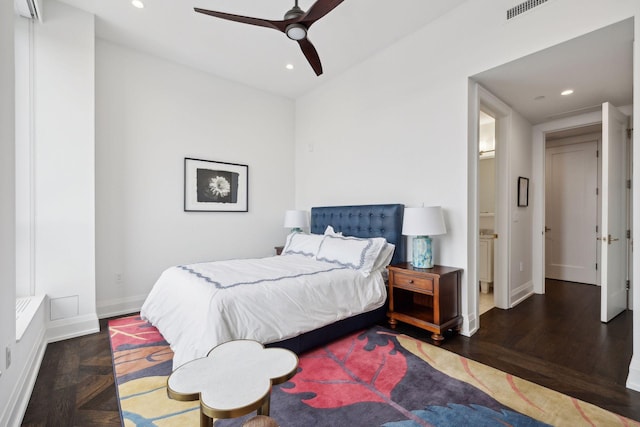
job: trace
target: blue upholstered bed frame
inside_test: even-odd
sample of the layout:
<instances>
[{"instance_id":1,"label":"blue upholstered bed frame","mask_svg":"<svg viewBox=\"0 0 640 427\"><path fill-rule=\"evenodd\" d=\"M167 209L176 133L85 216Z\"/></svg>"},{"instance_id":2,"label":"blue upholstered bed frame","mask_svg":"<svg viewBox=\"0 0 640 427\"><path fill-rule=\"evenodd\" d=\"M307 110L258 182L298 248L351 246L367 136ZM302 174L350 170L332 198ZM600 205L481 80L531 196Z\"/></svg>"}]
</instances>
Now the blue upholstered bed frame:
<instances>
[{"instance_id":1,"label":"blue upholstered bed frame","mask_svg":"<svg viewBox=\"0 0 640 427\"><path fill-rule=\"evenodd\" d=\"M373 205L315 207L311 209L311 234L323 234L327 226L331 225L336 232L341 232L346 236L353 236L362 238L383 237L390 243L396 245L392 263L405 261L405 241L402 235L402 225L404 209L404 204L381 204ZM387 303L373 311L338 321L334 323L290 339L268 345L287 348L299 354L305 351L330 342L340 337L375 324L383 322L386 318Z\"/></svg>"}]
</instances>

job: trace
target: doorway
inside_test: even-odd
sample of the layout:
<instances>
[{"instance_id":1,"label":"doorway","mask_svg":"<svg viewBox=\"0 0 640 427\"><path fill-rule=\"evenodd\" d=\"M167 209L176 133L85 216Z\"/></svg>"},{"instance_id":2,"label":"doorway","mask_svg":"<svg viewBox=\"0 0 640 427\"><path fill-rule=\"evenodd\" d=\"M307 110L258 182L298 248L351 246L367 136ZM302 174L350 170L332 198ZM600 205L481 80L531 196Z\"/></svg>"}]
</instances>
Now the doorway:
<instances>
[{"instance_id":1,"label":"doorway","mask_svg":"<svg viewBox=\"0 0 640 427\"><path fill-rule=\"evenodd\" d=\"M599 220L600 200L600 164L599 149L602 127L598 124L545 134L545 278L594 285L599 284L599 231L601 227Z\"/></svg>"},{"instance_id":2,"label":"doorway","mask_svg":"<svg viewBox=\"0 0 640 427\"><path fill-rule=\"evenodd\" d=\"M529 258L522 258L531 262L531 278L533 293L545 294L545 143L545 134L603 122L602 102L610 101L619 106L626 106L625 116L631 114L633 99L633 54L638 48L634 46L634 19L627 19L546 49L474 75L471 79L513 109L512 123L517 123L523 117L531 125L529 158L527 163L510 161L506 167L509 173L510 186L525 167L530 166L530 218L522 216L526 211L510 205L507 214L498 224L504 220L512 229L526 221L530 231L527 241L532 251ZM504 234L506 247L505 260L508 265L508 287L519 286L517 274L522 267L513 248L523 242L511 235ZM600 224L596 259L602 259L605 247L614 247L616 239L625 239L612 232L611 240L604 230L605 218L597 218ZM630 364L628 382L638 387L640 375L640 365L637 361ZM624 194L618 210L628 212L631 208L631 190L626 191L627 199L625 208ZM611 74L604 78L596 73L603 63L611 64ZM569 85L575 85L577 97L562 97L561 91L567 90ZM475 211L469 218L470 230L475 231L473 227L478 220L479 211ZM511 159L514 152L508 141L506 148ZM477 269L477 260L470 251L470 260ZM600 284L605 280L599 260ZM631 273L631 262L627 261L627 281ZM515 197L515 190L509 188L510 198ZM576 75L582 78L578 87L575 82ZM625 166L623 157L618 167L622 170ZM470 146L477 143L476 139L469 139ZM627 259L632 258L627 244ZM626 230L632 230L630 218ZM631 171L631 166L627 165L626 170ZM639 258L634 254L634 262ZM475 320L472 315L470 322Z\"/></svg>"},{"instance_id":3,"label":"doorway","mask_svg":"<svg viewBox=\"0 0 640 427\"><path fill-rule=\"evenodd\" d=\"M481 109L479 117L479 134L478 149L479 153L478 174L479 232L480 230L478 257L478 275L480 292L479 297L479 314L481 315L495 307L494 286L494 240L497 235L495 222L496 204L496 164L495 160L496 154L496 132L495 128L496 120L491 114Z\"/></svg>"}]
</instances>

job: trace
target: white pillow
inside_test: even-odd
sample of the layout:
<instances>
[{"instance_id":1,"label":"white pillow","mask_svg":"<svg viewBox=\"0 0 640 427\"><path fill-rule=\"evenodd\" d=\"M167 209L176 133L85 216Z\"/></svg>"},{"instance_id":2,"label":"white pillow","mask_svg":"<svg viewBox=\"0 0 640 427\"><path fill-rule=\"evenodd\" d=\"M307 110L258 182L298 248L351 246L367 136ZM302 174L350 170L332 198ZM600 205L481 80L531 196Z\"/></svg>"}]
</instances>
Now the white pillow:
<instances>
[{"instance_id":1,"label":"white pillow","mask_svg":"<svg viewBox=\"0 0 640 427\"><path fill-rule=\"evenodd\" d=\"M336 264L358 270L367 278L371 272L382 249L387 243L384 238L377 238L363 239L352 237L325 235L320 245L316 258L317 260Z\"/></svg>"},{"instance_id":2,"label":"white pillow","mask_svg":"<svg viewBox=\"0 0 640 427\"><path fill-rule=\"evenodd\" d=\"M335 232L334 228L330 225L328 225L324 233L324 235L341 236L344 234L341 232Z\"/></svg>"},{"instance_id":3,"label":"white pillow","mask_svg":"<svg viewBox=\"0 0 640 427\"><path fill-rule=\"evenodd\" d=\"M386 243L381 250L376 261L373 266L371 271L375 271L379 269L385 269L390 263L394 255L395 245L387 242Z\"/></svg>"},{"instance_id":4,"label":"white pillow","mask_svg":"<svg viewBox=\"0 0 640 427\"><path fill-rule=\"evenodd\" d=\"M315 257L317 254L321 243L324 237L323 235L313 234L306 234L297 232L299 233L292 233L287 236L285 247L283 248L282 255L289 255L296 254L308 257Z\"/></svg>"}]
</instances>

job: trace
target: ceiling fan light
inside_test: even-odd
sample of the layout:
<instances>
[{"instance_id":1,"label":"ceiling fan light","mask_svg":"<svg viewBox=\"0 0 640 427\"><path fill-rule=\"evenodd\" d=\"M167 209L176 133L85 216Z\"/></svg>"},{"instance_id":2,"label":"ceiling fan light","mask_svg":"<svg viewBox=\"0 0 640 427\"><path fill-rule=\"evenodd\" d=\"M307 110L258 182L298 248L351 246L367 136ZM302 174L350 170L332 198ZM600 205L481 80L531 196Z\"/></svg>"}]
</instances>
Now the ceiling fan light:
<instances>
[{"instance_id":1,"label":"ceiling fan light","mask_svg":"<svg viewBox=\"0 0 640 427\"><path fill-rule=\"evenodd\" d=\"M307 30L303 25L299 24L291 24L286 27L286 34L290 39L295 40L301 40L305 38L307 34Z\"/></svg>"}]
</instances>

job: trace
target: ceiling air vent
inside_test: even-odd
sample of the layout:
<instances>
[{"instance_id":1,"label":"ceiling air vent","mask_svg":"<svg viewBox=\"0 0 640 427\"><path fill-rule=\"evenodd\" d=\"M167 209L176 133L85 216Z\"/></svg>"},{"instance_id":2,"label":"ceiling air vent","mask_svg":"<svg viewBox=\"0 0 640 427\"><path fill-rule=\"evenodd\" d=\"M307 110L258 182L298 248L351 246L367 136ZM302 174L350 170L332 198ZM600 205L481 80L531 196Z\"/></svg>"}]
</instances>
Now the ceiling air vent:
<instances>
[{"instance_id":1,"label":"ceiling air vent","mask_svg":"<svg viewBox=\"0 0 640 427\"><path fill-rule=\"evenodd\" d=\"M507 20L511 19L527 11L547 2L549 0L528 0L507 10Z\"/></svg>"}]
</instances>

